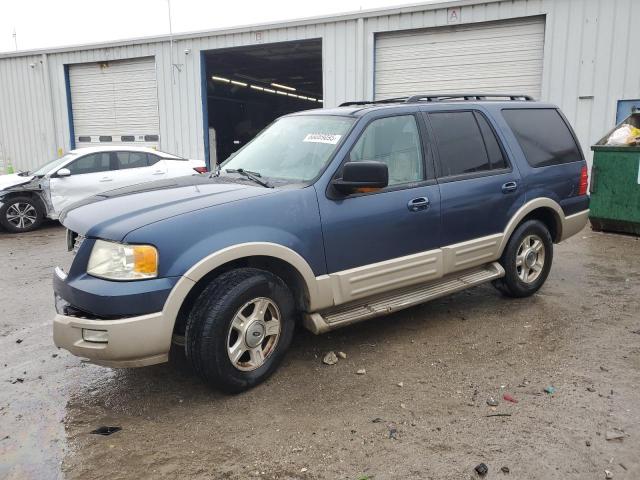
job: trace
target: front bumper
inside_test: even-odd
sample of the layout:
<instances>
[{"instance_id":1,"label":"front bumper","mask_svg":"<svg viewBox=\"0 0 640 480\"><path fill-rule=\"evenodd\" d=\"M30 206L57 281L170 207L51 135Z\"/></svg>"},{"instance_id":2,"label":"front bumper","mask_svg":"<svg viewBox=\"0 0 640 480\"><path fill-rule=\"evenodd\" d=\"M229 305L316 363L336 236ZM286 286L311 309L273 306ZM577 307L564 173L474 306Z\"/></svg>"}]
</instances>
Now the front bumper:
<instances>
[{"instance_id":1,"label":"front bumper","mask_svg":"<svg viewBox=\"0 0 640 480\"><path fill-rule=\"evenodd\" d=\"M77 356L85 358L96 364L111 367L138 367L151 365L168 361L168 357L173 327L173 320L161 312L114 320L96 320L60 314L55 315L53 326L53 338L56 346L67 350ZM98 343L87 341L83 338L83 329L107 331L107 343Z\"/></svg>"}]
</instances>

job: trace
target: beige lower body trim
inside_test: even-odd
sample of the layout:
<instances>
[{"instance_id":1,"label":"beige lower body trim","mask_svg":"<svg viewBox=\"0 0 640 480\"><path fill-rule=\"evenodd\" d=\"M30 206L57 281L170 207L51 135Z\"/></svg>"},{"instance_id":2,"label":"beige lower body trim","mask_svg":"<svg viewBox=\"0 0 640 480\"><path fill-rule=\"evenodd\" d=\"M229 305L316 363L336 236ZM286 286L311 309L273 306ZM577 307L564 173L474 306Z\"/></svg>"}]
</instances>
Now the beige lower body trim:
<instances>
[{"instance_id":1,"label":"beige lower body trim","mask_svg":"<svg viewBox=\"0 0 640 480\"><path fill-rule=\"evenodd\" d=\"M93 363L113 367L137 367L167 362L171 335L173 328L173 321L160 312L157 313L115 320L93 320L61 315L55 315L53 326L54 345L65 349L77 356L85 358ZM84 341L82 329L88 329L106 331L108 336L108 343L97 343Z\"/></svg>"},{"instance_id":2,"label":"beige lower body trim","mask_svg":"<svg viewBox=\"0 0 640 480\"><path fill-rule=\"evenodd\" d=\"M587 209L581 212L571 215L564 217L561 241L563 241L572 236L580 232L587 224L590 210Z\"/></svg>"}]
</instances>

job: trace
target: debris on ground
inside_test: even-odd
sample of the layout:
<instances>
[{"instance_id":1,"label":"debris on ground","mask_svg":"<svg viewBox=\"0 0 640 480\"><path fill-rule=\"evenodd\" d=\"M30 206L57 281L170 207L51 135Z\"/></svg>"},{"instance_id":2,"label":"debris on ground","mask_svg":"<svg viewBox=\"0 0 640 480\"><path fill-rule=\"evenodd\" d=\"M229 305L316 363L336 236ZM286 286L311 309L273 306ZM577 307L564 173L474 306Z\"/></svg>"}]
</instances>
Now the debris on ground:
<instances>
[{"instance_id":1,"label":"debris on ground","mask_svg":"<svg viewBox=\"0 0 640 480\"><path fill-rule=\"evenodd\" d=\"M600 366L600 370L604 372L609 372L609 371L606 367L602 366Z\"/></svg>"},{"instance_id":2,"label":"debris on ground","mask_svg":"<svg viewBox=\"0 0 640 480\"><path fill-rule=\"evenodd\" d=\"M594 392L596 392L596 389L594 387L590 386L591 387L587 387L586 390L593 393Z\"/></svg>"},{"instance_id":3,"label":"debris on ground","mask_svg":"<svg viewBox=\"0 0 640 480\"><path fill-rule=\"evenodd\" d=\"M52 358L57 358L58 356L57 352L56 354L55 352L53 355L52 353Z\"/></svg>"},{"instance_id":4,"label":"debris on ground","mask_svg":"<svg viewBox=\"0 0 640 480\"><path fill-rule=\"evenodd\" d=\"M372 420L372 423L379 423L383 422L383 419L379 417L377 417Z\"/></svg>"},{"instance_id":5,"label":"debris on ground","mask_svg":"<svg viewBox=\"0 0 640 480\"><path fill-rule=\"evenodd\" d=\"M613 473L611 471L607 470L604 471L605 475L605 479L613 479Z\"/></svg>"},{"instance_id":6,"label":"debris on ground","mask_svg":"<svg viewBox=\"0 0 640 480\"><path fill-rule=\"evenodd\" d=\"M402 388L404 386L403 382L399 382L398 381L397 386Z\"/></svg>"},{"instance_id":7,"label":"debris on ground","mask_svg":"<svg viewBox=\"0 0 640 480\"><path fill-rule=\"evenodd\" d=\"M392 424L387 425L389 432L389 439L393 439L395 440L397 439L397 435L398 433L397 428L395 424L391 423Z\"/></svg>"},{"instance_id":8,"label":"debris on ground","mask_svg":"<svg viewBox=\"0 0 640 480\"><path fill-rule=\"evenodd\" d=\"M345 352L339 351L338 353L337 351L337 356L341 359L345 359L347 358L347 354Z\"/></svg>"},{"instance_id":9,"label":"debris on ground","mask_svg":"<svg viewBox=\"0 0 640 480\"><path fill-rule=\"evenodd\" d=\"M474 470L481 476L483 476L487 474L488 472L488 468L486 464L482 463L481 463L477 465Z\"/></svg>"},{"instance_id":10,"label":"debris on ground","mask_svg":"<svg viewBox=\"0 0 640 480\"><path fill-rule=\"evenodd\" d=\"M503 395L503 399L506 401L513 403L518 403L518 400L508 393L506 393Z\"/></svg>"},{"instance_id":11,"label":"debris on ground","mask_svg":"<svg viewBox=\"0 0 640 480\"><path fill-rule=\"evenodd\" d=\"M300 469L301 473L304 473L308 471L309 470L305 467L304 467Z\"/></svg>"},{"instance_id":12,"label":"debris on ground","mask_svg":"<svg viewBox=\"0 0 640 480\"><path fill-rule=\"evenodd\" d=\"M588 447L592 446L591 445L591 441L587 440L586 442L585 440L585 445Z\"/></svg>"},{"instance_id":13,"label":"debris on ground","mask_svg":"<svg viewBox=\"0 0 640 480\"><path fill-rule=\"evenodd\" d=\"M499 403L498 400L493 397L489 397L486 402L488 406L498 406Z\"/></svg>"},{"instance_id":14,"label":"debris on ground","mask_svg":"<svg viewBox=\"0 0 640 480\"><path fill-rule=\"evenodd\" d=\"M356 374L361 375L365 375L366 373L366 369L362 368L363 369L358 369L356 372Z\"/></svg>"},{"instance_id":15,"label":"debris on ground","mask_svg":"<svg viewBox=\"0 0 640 480\"><path fill-rule=\"evenodd\" d=\"M17 339L16 342L16 344L21 344L23 341L23 339Z\"/></svg>"},{"instance_id":16,"label":"debris on ground","mask_svg":"<svg viewBox=\"0 0 640 480\"><path fill-rule=\"evenodd\" d=\"M555 389L553 386L548 386L544 388L544 391L549 394L554 394L556 390Z\"/></svg>"},{"instance_id":17,"label":"debris on ground","mask_svg":"<svg viewBox=\"0 0 640 480\"><path fill-rule=\"evenodd\" d=\"M323 357L323 363L327 365L335 365L338 361L338 359L335 353L336 352L330 351Z\"/></svg>"},{"instance_id":18,"label":"debris on ground","mask_svg":"<svg viewBox=\"0 0 640 480\"><path fill-rule=\"evenodd\" d=\"M5 436L1 439L0 440L1 441L3 441L9 439L10 437L11 436L7 435Z\"/></svg>"},{"instance_id":19,"label":"debris on ground","mask_svg":"<svg viewBox=\"0 0 640 480\"><path fill-rule=\"evenodd\" d=\"M501 470L504 474L509 474L510 472L510 471L509 467L505 466L503 466L502 465Z\"/></svg>"},{"instance_id":20,"label":"debris on ground","mask_svg":"<svg viewBox=\"0 0 640 480\"><path fill-rule=\"evenodd\" d=\"M616 440L621 440L625 438L626 436L625 432L619 429L614 429L606 432L605 437L605 439L609 441Z\"/></svg>"},{"instance_id":21,"label":"debris on ground","mask_svg":"<svg viewBox=\"0 0 640 480\"><path fill-rule=\"evenodd\" d=\"M94 430L89 433L94 434L106 436L110 435L121 430L122 428L118 426L101 426Z\"/></svg>"},{"instance_id":22,"label":"debris on ground","mask_svg":"<svg viewBox=\"0 0 640 480\"><path fill-rule=\"evenodd\" d=\"M487 417L509 417L513 415L510 413L494 413L496 414L491 414L485 416Z\"/></svg>"},{"instance_id":23,"label":"debris on ground","mask_svg":"<svg viewBox=\"0 0 640 480\"><path fill-rule=\"evenodd\" d=\"M24 382L24 378L19 377L17 378L10 383L14 384L18 383L22 383Z\"/></svg>"}]
</instances>

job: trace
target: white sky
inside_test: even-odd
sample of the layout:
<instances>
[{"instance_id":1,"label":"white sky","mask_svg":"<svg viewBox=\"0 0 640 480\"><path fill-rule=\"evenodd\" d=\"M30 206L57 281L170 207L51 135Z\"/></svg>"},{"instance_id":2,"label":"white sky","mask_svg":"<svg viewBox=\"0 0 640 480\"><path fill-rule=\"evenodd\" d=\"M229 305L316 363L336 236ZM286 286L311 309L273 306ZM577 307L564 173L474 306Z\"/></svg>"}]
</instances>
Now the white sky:
<instances>
[{"instance_id":1,"label":"white sky","mask_svg":"<svg viewBox=\"0 0 640 480\"><path fill-rule=\"evenodd\" d=\"M13 34L15 29L19 50L99 42L169 33L167 0L0 0L0 52L15 51ZM174 33L229 27L369 9L416 3L420 0L245 0L171 0L172 25ZM428 0L421 3L434 3Z\"/></svg>"}]
</instances>

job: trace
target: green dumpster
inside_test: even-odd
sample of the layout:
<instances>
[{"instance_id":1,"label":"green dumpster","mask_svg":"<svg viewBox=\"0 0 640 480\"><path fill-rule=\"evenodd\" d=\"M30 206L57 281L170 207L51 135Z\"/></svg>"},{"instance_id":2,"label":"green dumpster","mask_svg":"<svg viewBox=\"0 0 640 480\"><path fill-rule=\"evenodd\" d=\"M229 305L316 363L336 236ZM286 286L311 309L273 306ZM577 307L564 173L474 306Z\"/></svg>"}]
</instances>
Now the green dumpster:
<instances>
[{"instance_id":1,"label":"green dumpster","mask_svg":"<svg viewBox=\"0 0 640 480\"><path fill-rule=\"evenodd\" d=\"M597 231L613 231L640 235L640 144L618 146L606 145L609 136L624 123L640 128L640 112L635 112L613 129L591 148L594 152L590 191L591 195L590 208L590 221L593 229Z\"/></svg>"}]
</instances>

